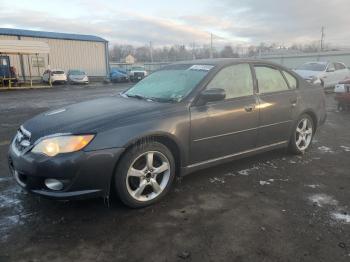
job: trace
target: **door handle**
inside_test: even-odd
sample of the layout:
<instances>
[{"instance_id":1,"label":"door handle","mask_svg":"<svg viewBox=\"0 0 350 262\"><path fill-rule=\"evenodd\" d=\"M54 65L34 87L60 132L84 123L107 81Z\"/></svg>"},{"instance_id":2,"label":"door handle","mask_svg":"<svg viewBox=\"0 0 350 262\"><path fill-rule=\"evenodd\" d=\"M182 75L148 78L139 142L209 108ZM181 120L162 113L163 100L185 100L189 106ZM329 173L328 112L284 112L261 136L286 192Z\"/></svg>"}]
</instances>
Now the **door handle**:
<instances>
[{"instance_id":1,"label":"door handle","mask_svg":"<svg viewBox=\"0 0 350 262\"><path fill-rule=\"evenodd\" d=\"M244 107L245 111L248 112L252 112L255 108L255 104L251 104L253 105L248 105Z\"/></svg>"}]
</instances>

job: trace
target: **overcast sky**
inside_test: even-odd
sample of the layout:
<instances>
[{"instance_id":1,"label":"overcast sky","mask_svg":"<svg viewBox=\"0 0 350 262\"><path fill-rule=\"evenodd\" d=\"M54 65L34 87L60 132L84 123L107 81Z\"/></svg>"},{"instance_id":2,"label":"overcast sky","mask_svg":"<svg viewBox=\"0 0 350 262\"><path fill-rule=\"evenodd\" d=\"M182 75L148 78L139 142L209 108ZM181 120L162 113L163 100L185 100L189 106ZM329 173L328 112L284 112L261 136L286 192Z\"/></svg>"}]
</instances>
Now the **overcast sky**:
<instances>
[{"instance_id":1,"label":"overcast sky","mask_svg":"<svg viewBox=\"0 0 350 262\"><path fill-rule=\"evenodd\" d=\"M189 45L194 42L198 45L209 44L210 40L210 33L214 33L214 44L221 45L228 43L248 45L263 42L269 43L276 42L287 46L296 43L306 43L319 40L321 27L325 25L326 35L326 42L336 46L350 46L350 0L178 0L174 1L158 0L151 1L135 0L128 1L110 0L61 0L57 1L17 0L0 0L0 27L5 27L88 34L97 35L103 37L112 43L141 45L145 45L151 41L158 46L164 45L181 44Z\"/></svg>"}]
</instances>

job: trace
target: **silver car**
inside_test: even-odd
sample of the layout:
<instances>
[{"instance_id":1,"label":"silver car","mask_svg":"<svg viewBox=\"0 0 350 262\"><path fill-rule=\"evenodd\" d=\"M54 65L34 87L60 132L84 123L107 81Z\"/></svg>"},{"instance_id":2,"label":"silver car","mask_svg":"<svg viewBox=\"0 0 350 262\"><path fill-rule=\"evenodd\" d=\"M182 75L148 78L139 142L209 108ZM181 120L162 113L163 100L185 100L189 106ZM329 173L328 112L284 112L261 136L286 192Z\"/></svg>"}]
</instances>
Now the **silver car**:
<instances>
[{"instance_id":1,"label":"silver car","mask_svg":"<svg viewBox=\"0 0 350 262\"><path fill-rule=\"evenodd\" d=\"M89 79L85 71L79 70L69 70L68 73L68 81L71 83L83 84L87 84L89 83Z\"/></svg>"}]
</instances>

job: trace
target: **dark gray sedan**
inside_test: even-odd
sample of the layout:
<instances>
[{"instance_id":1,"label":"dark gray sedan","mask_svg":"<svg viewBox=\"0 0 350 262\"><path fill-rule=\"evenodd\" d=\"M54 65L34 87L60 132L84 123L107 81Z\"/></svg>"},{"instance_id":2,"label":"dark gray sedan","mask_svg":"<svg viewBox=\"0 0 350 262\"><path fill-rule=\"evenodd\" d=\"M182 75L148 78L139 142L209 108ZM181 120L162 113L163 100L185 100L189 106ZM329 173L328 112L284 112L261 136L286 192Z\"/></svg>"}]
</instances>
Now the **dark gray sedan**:
<instances>
[{"instance_id":1,"label":"dark gray sedan","mask_svg":"<svg viewBox=\"0 0 350 262\"><path fill-rule=\"evenodd\" d=\"M9 151L9 163L10 169L18 184L33 193L57 199L73 199L102 196L107 198L114 190L123 202L130 207L143 207L159 201L168 192L175 177L184 175L197 170L261 152L287 146L291 152L298 154L304 153L310 146L316 130L326 119L324 92L321 87L311 85L286 68L265 61L224 59L225 60L203 60L184 62L170 65L152 74L125 92L104 98L85 102L43 113L24 123L19 129L11 144Z\"/></svg>"}]
</instances>

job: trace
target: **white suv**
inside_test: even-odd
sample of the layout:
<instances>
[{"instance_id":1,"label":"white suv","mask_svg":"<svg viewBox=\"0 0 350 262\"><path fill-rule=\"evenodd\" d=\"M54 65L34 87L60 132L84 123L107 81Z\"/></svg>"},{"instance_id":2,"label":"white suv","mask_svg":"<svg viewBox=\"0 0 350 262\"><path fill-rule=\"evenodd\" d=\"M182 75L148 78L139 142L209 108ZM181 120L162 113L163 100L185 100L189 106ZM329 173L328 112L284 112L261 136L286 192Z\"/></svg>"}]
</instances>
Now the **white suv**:
<instances>
[{"instance_id":1,"label":"white suv","mask_svg":"<svg viewBox=\"0 0 350 262\"><path fill-rule=\"evenodd\" d=\"M57 83L66 83L67 81L67 76L65 72L63 70L59 69L54 69L50 70L46 70L43 75L42 80L49 83L51 81L52 84Z\"/></svg>"},{"instance_id":2,"label":"white suv","mask_svg":"<svg viewBox=\"0 0 350 262\"><path fill-rule=\"evenodd\" d=\"M148 74L144 67L140 66L135 66L131 68L128 75L129 75L130 80L134 82L137 81L139 81L146 77Z\"/></svg>"},{"instance_id":3,"label":"white suv","mask_svg":"<svg viewBox=\"0 0 350 262\"><path fill-rule=\"evenodd\" d=\"M321 84L325 88L330 88L335 86L338 82L350 77L350 70L346 67L344 63L336 62L309 62L304 64L294 71L301 76L306 80L312 83L317 84Z\"/></svg>"}]
</instances>

